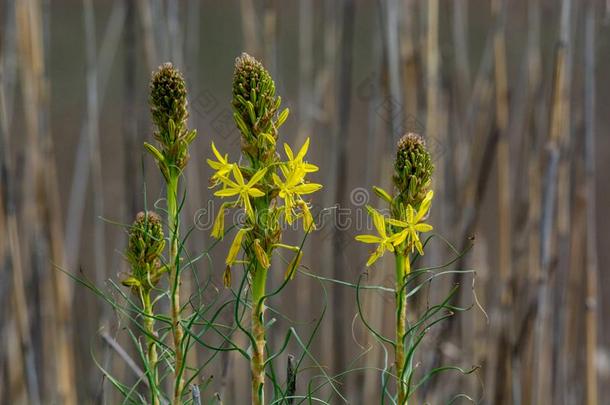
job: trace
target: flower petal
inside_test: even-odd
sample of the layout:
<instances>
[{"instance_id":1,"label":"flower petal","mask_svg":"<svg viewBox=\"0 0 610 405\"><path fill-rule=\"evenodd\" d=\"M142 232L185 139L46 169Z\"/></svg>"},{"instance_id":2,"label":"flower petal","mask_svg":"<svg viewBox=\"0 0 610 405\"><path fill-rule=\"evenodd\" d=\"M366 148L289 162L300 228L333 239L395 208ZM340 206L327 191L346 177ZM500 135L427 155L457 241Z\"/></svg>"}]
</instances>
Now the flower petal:
<instances>
[{"instance_id":1,"label":"flower petal","mask_svg":"<svg viewBox=\"0 0 610 405\"><path fill-rule=\"evenodd\" d=\"M252 187L258 183L264 176L266 174L267 170L268 169L264 168L255 173L248 182L247 187Z\"/></svg>"},{"instance_id":2,"label":"flower petal","mask_svg":"<svg viewBox=\"0 0 610 405\"><path fill-rule=\"evenodd\" d=\"M234 177L238 185L243 186L245 185L244 179L240 169L239 169L238 165L235 165L232 170Z\"/></svg>"},{"instance_id":3,"label":"flower petal","mask_svg":"<svg viewBox=\"0 0 610 405\"><path fill-rule=\"evenodd\" d=\"M227 163L225 159L223 157L219 152L215 146L214 142L211 143L212 150L218 161L218 162L223 163Z\"/></svg>"},{"instance_id":4,"label":"flower petal","mask_svg":"<svg viewBox=\"0 0 610 405\"><path fill-rule=\"evenodd\" d=\"M249 188L247 192L249 196L257 198L257 197L261 197L265 195L266 194L262 191L256 188Z\"/></svg>"},{"instance_id":5,"label":"flower petal","mask_svg":"<svg viewBox=\"0 0 610 405\"><path fill-rule=\"evenodd\" d=\"M428 232L434 229L433 228L431 225L423 223L419 223L414 226L414 229L419 232Z\"/></svg>"},{"instance_id":6,"label":"flower petal","mask_svg":"<svg viewBox=\"0 0 610 405\"><path fill-rule=\"evenodd\" d=\"M302 160L305 156L308 150L310 142L310 138L308 137L299 151L297 155L295 160L298 161L302 161Z\"/></svg>"},{"instance_id":7,"label":"flower petal","mask_svg":"<svg viewBox=\"0 0 610 405\"><path fill-rule=\"evenodd\" d=\"M321 184L313 183L305 183L307 184L302 184L294 187L293 192L299 194L309 194L317 191L321 189L322 185Z\"/></svg>"},{"instance_id":8,"label":"flower petal","mask_svg":"<svg viewBox=\"0 0 610 405\"><path fill-rule=\"evenodd\" d=\"M354 239L360 242L375 244L379 243L383 240L377 236L373 235L357 235Z\"/></svg>"},{"instance_id":9,"label":"flower petal","mask_svg":"<svg viewBox=\"0 0 610 405\"><path fill-rule=\"evenodd\" d=\"M422 218L424 218L430 208L431 203L434 195L434 193L431 189L426 195L420 206L415 219L415 222L419 222Z\"/></svg>"},{"instance_id":10,"label":"flower petal","mask_svg":"<svg viewBox=\"0 0 610 405\"><path fill-rule=\"evenodd\" d=\"M222 197L229 197L234 196L240 193L240 191L238 189L234 188L224 188L226 189L219 190L214 193L215 196Z\"/></svg>"},{"instance_id":11,"label":"flower petal","mask_svg":"<svg viewBox=\"0 0 610 405\"><path fill-rule=\"evenodd\" d=\"M244 236L249 230L249 228L241 228L237 233L230 247L226 260L226 265L232 265L235 261L240 248Z\"/></svg>"}]
</instances>

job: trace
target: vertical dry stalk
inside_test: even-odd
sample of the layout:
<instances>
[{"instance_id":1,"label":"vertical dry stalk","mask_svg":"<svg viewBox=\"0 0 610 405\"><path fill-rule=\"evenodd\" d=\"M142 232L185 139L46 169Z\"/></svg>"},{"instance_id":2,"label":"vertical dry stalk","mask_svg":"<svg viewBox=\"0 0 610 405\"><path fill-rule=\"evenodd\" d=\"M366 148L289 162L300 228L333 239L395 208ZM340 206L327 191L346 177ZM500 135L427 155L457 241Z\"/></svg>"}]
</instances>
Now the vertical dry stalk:
<instances>
[{"instance_id":1,"label":"vertical dry stalk","mask_svg":"<svg viewBox=\"0 0 610 405\"><path fill-rule=\"evenodd\" d=\"M586 345L586 400L588 405L596 405L598 401L598 391L596 357L598 325L598 270L596 214L596 198L595 141L596 131L595 124L596 98L595 94L596 84L595 70L596 62L595 54L596 42L595 1L589 0L586 6L585 29L585 95L584 99L585 121L585 180L587 206L586 207L586 307L585 321Z\"/></svg>"},{"instance_id":2,"label":"vertical dry stalk","mask_svg":"<svg viewBox=\"0 0 610 405\"><path fill-rule=\"evenodd\" d=\"M2 237L0 244L2 260L7 253L11 282L11 298L15 309L13 319L6 325L10 330L6 337L6 353L11 353L5 357L15 367L9 367L8 374L9 386L7 390L9 396L15 400L39 403L37 387L32 387L31 380L27 378L28 365L27 361L28 353L33 349L30 334L30 324L23 273L19 243L18 227L15 206L11 159L8 150L8 128L6 124L6 116L2 67L0 66L0 184L3 190L0 208L2 208L0 225L5 226L6 233ZM28 381L28 388L23 382Z\"/></svg>"},{"instance_id":3,"label":"vertical dry stalk","mask_svg":"<svg viewBox=\"0 0 610 405\"><path fill-rule=\"evenodd\" d=\"M51 137L44 119L48 97L48 84L45 80L45 64L43 44L41 8L38 2L31 0L17 2L16 15L24 109L26 116L26 128L28 143L28 162L26 169L27 186L26 195L38 205L27 212L34 224L33 228L34 239L43 236L43 225L47 226L47 237L51 245L51 262L58 266L64 266L63 231L60 224L61 216ZM53 336L49 339L58 344L55 348L55 377L58 401L68 405L75 404L77 400L72 349L70 320L72 290L68 280L58 271L52 270L50 275L52 282L50 296L52 300L53 313L55 323ZM39 197L39 201L34 201L34 196Z\"/></svg>"},{"instance_id":4,"label":"vertical dry stalk","mask_svg":"<svg viewBox=\"0 0 610 405\"><path fill-rule=\"evenodd\" d=\"M512 258L511 195L510 170L511 163L508 134L508 124L509 116L505 34L506 4L503 0L496 0L492 2L493 14L497 20L496 29L494 35L494 53L496 112L496 123L499 136L497 148L498 198L498 237L500 296L501 318L497 328L498 336L494 344L505 345L512 340L509 334L512 329L510 311L512 304L511 287ZM500 403L510 403L511 372L512 368L510 350L496 350L496 355L503 355L498 360L497 370L498 374L496 394L496 400Z\"/></svg>"},{"instance_id":5,"label":"vertical dry stalk","mask_svg":"<svg viewBox=\"0 0 610 405\"><path fill-rule=\"evenodd\" d=\"M334 176L335 202L345 208L348 204L348 163L347 159L348 155L347 145L344 136L348 131L351 111L352 91L352 66L353 60L352 47L354 36L355 1L347 0L342 4L341 39L342 46L340 56L338 97L336 98L338 114L338 126L332 140L332 149L336 154L332 175ZM344 343L347 338L345 332L348 327L344 320L346 305L344 289L338 288L333 291L332 304L333 309L334 337L333 370L340 370L346 362L348 352L347 347ZM347 266L344 254L336 254L333 261L333 275L336 279L342 277ZM344 244L344 235L338 227L334 227L332 238L333 252L342 252Z\"/></svg>"},{"instance_id":6,"label":"vertical dry stalk","mask_svg":"<svg viewBox=\"0 0 610 405\"><path fill-rule=\"evenodd\" d=\"M261 57L261 47L257 27L257 17L254 5L253 0L240 0L244 46L245 50L256 57Z\"/></svg>"},{"instance_id":7,"label":"vertical dry stalk","mask_svg":"<svg viewBox=\"0 0 610 405\"><path fill-rule=\"evenodd\" d=\"M560 147L568 129L569 99L569 55L568 48L570 29L571 0L562 0L559 40L556 56L553 97L549 138L547 148L549 153L545 181L546 187L543 193L543 210L541 244L541 273L539 282L538 303L536 318L536 331L535 352L539 355L534 378L534 397L532 403L544 405L552 402L551 371L553 370L552 363L551 326L551 310L552 290L549 285L552 260L552 251L555 240L555 213Z\"/></svg>"},{"instance_id":8,"label":"vertical dry stalk","mask_svg":"<svg viewBox=\"0 0 610 405\"><path fill-rule=\"evenodd\" d=\"M403 0L403 5L402 16L403 14L401 37L401 65L403 68L403 92L405 96L405 112L415 117L418 115L418 86L415 84L418 83L418 71L420 68L417 63L416 47L417 39L415 35L416 31L415 22L415 0Z\"/></svg>"},{"instance_id":9,"label":"vertical dry stalk","mask_svg":"<svg viewBox=\"0 0 610 405\"><path fill-rule=\"evenodd\" d=\"M427 137L436 141L442 144L443 142L439 129L440 108L440 59L438 30L439 18L439 4L438 0L430 0L427 5L427 31L426 44L427 48L426 55L426 99L427 103L426 116L426 123ZM444 167L441 159L436 171L442 175L436 177L437 181L437 188L443 190Z\"/></svg>"}]
</instances>

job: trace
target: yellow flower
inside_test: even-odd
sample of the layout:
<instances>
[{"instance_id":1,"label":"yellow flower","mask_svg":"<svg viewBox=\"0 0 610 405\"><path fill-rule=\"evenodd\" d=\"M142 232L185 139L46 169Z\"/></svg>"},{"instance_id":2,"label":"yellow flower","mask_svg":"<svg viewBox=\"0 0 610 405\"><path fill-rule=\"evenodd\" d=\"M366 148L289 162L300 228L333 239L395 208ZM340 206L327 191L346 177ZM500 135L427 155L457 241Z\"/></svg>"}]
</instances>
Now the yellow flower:
<instances>
[{"instance_id":1,"label":"yellow flower","mask_svg":"<svg viewBox=\"0 0 610 405\"><path fill-rule=\"evenodd\" d=\"M241 228L237 232L233 241L230 247L226 260L226 266L230 266L236 261L239 250L244 237L248 231L249 231L253 228Z\"/></svg>"},{"instance_id":2,"label":"yellow flower","mask_svg":"<svg viewBox=\"0 0 610 405\"><path fill-rule=\"evenodd\" d=\"M222 239L224 235L225 212L226 207L227 203L223 203L220 207L219 211L214 222L212 231L211 236L217 239Z\"/></svg>"},{"instance_id":3,"label":"yellow flower","mask_svg":"<svg viewBox=\"0 0 610 405\"><path fill-rule=\"evenodd\" d=\"M318 171L319 169L317 166L303 161L309 147L310 140L308 137L305 142L295 157L292 150L288 144L284 144L284 149L287 156L289 160L286 163L290 170L294 170L299 169L303 169L305 173L309 173Z\"/></svg>"},{"instance_id":4,"label":"yellow flower","mask_svg":"<svg viewBox=\"0 0 610 405\"><path fill-rule=\"evenodd\" d=\"M245 182L241 172L237 165L233 165L232 171L235 181L230 180L227 176L219 176L219 179L224 183L225 188L217 191L213 194L220 197L229 197L237 195L239 196L238 202L242 202L247 214L251 220L255 220L254 211L250 201L250 197L255 198L265 196L264 192L254 187L264 176L266 172L266 168L260 170L253 175L247 184Z\"/></svg>"},{"instance_id":5,"label":"yellow flower","mask_svg":"<svg viewBox=\"0 0 610 405\"><path fill-rule=\"evenodd\" d=\"M429 210L433 196L433 191L429 191L422 202L418 211L416 211L411 205L407 205L405 216L407 221L392 219L387 220L390 224L404 229L395 235L399 237L393 242L396 246L407 240L407 247L413 251L415 247L421 256L424 254L422 244L419 238L419 232L428 232L432 230L433 226L421 222Z\"/></svg>"},{"instance_id":6,"label":"yellow flower","mask_svg":"<svg viewBox=\"0 0 610 405\"><path fill-rule=\"evenodd\" d=\"M228 154L225 154L224 157L221 155L215 146L216 145L212 142L211 146L213 152L216 157L217 161L214 161L210 159L207 159L207 162L210 167L216 171L211 178L213 182L213 186L217 185L221 177L225 177L232 171L235 164L229 163L228 158Z\"/></svg>"},{"instance_id":7,"label":"yellow flower","mask_svg":"<svg viewBox=\"0 0 610 405\"><path fill-rule=\"evenodd\" d=\"M275 184L279 189L279 196L284 200L285 218L288 223L292 223L293 219L293 208L302 201L301 195L310 194L322 188L322 185L315 183L304 183L305 170L302 166L298 168L288 169L281 168L286 181L282 181L278 175L274 173L271 175Z\"/></svg>"},{"instance_id":8,"label":"yellow flower","mask_svg":"<svg viewBox=\"0 0 610 405\"><path fill-rule=\"evenodd\" d=\"M381 213L369 206L366 207L373 220L373 223L379 235L358 235L355 239L360 242L374 244L378 244L377 248L371 255L366 265L367 267L371 265L387 251L394 252L394 243L399 234L388 236L386 230L386 221Z\"/></svg>"},{"instance_id":9,"label":"yellow flower","mask_svg":"<svg viewBox=\"0 0 610 405\"><path fill-rule=\"evenodd\" d=\"M315 223L307 202L306 202L302 200L298 201L298 203L299 207L300 206L303 218L303 223L304 229L307 233L316 229Z\"/></svg>"}]
</instances>

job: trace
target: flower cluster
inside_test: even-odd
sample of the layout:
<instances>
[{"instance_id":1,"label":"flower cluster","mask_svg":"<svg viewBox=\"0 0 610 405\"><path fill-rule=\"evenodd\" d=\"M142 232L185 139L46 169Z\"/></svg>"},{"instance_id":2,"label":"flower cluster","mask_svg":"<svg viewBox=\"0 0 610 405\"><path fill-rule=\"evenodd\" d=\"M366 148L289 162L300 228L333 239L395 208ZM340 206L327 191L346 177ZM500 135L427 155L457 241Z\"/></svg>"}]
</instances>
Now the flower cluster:
<instances>
[{"instance_id":1,"label":"flower cluster","mask_svg":"<svg viewBox=\"0 0 610 405\"><path fill-rule=\"evenodd\" d=\"M420 255L424 255L421 241L419 237L419 233L424 232L428 232L433 229L431 225L422 222L429 210L433 196L433 191L429 191L422 202L419 210L414 209L411 205L403 206L404 216L404 220L400 220L392 218L385 218L380 212L369 206L367 208L371 216L378 235L360 235L356 236L356 240L364 243L377 244L377 248L371 255L367 263L367 267L371 265L387 251L393 252L401 246L404 246L404 252L414 251L416 248Z\"/></svg>"},{"instance_id":2,"label":"flower cluster","mask_svg":"<svg viewBox=\"0 0 610 405\"><path fill-rule=\"evenodd\" d=\"M171 63L165 63L153 74L150 85L150 106L152 118L156 128L154 135L159 144L161 150L148 143L144 144L146 148L155 158L160 169L166 180L176 176L169 171L180 173L186 165L189 158L188 147L196 137L196 130L188 130L186 122L188 117L186 84L182 75Z\"/></svg>"},{"instance_id":3,"label":"flower cluster","mask_svg":"<svg viewBox=\"0 0 610 405\"><path fill-rule=\"evenodd\" d=\"M165 246L165 242L162 223L160 217L153 212L139 212L129 231L128 246L125 254L131 268L131 272L128 277L122 281L123 285L128 286L136 293L149 291L156 286L166 269L161 263L161 255Z\"/></svg>"},{"instance_id":4,"label":"flower cluster","mask_svg":"<svg viewBox=\"0 0 610 405\"><path fill-rule=\"evenodd\" d=\"M387 251L394 252L405 255L416 250L420 255L424 255L422 243L419 238L419 233L432 231L432 226L423 222L427 216L434 194L429 188L434 167L424 141L419 135L412 133L407 133L398 142L393 178L395 189L393 196L379 187L374 187L375 193L390 205L391 218L386 218L379 212L373 208L367 206L378 235L357 235L355 239L363 243L378 244L377 248L370 256L366 266L371 265Z\"/></svg>"},{"instance_id":5,"label":"flower cluster","mask_svg":"<svg viewBox=\"0 0 610 405\"><path fill-rule=\"evenodd\" d=\"M212 143L212 149L217 161L208 159L208 163L215 171L211 178L212 187L217 189L214 194L219 197L231 200L222 204L213 226L212 236L219 239L224 236L224 219L226 210L235 207L243 207L247 218L246 224L237 232L227 258L227 265L232 265L236 260L238 251L244 237L249 232L265 229L265 234L251 240L256 258L265 265L269 262L267 251L280 243L279 226L278 221L282 219L291 224L302 217L304 229L308 232L316 228L315 227L309 204L305 199L306 195L311 194L322 188L320 184L308 182L305 174L317 171L318 167L304 160L309 144L308 138L295 157L288 145L284 144L287 160L281 161L277 159L271 164L255 171L250 167L241 166L237 163L230 163L227 155L223 156ZM267 209L262 211L261 201Z\"/></svg>"},{"instance_id":6,"label":"flower cluster","mask_svg":"<svg viewBox=\"0 0 610 405\"><path fill-rule=\"evenodd\" d=\"M277 131L284 122L288 116L288 109L284 109L278 116L278 113L281 103L281 97L275 95L275 84L269 73L260 62L246 53L242 53L236 60L233 78L233 98L232 103L234 120L242 135L242 151L253 161L267 162L274 158L276 142L278 135Z\"/></svg>"},{"instance_id":7,"label":"flower cluster","mask_svg":"<svg viewBox=\"0 0 610 405\"><path fill-rule=\"evenodd\" d=\"M236 262L239 250L243 246L246 257L265 269L269 267L271 255L275 248L280 247L299 252L299 248L282 244L280 221L291 223L302 218L304 229L311 232L315 227L306 196L319 190L323 186L306 180L307 173L317 172L318 167L305 161L310 142L309 137L295 155L290 145L284 144L285 160L276 150L278 129L288 116L288 108L279 113L281 98L275 96L275 85L270 75L260 62L245 53L236 59L233 83L233 98L234 120L242 135L242 148L245 164L229 161L229 155L220 153L215 144L211 145L215 159L206 160L214 172L210 180L210 187L216 189L215 196L225 199L214 222L212 236L219 239L224 236L224 219L226 209L241 208L246 212L245 224L240 224L226 259L227 269ZM225 273L225 280L230 279Z\"/></svg>"},{"instance_id":8,"label":"flower cluster","mask_svg":"<svg viewBox=\"0 0 610 405\"><path fill-rule=\"evenodd\" d=\"M396 199L405 206L410 205L414 207L418 207L426 196L430 186L432 174L434 169L429 152L423 139L420 135L413 133L406 133L399 141L397 145L397 154L395 159L393 180L397 192Z\"/></svg>"}]
</instances>

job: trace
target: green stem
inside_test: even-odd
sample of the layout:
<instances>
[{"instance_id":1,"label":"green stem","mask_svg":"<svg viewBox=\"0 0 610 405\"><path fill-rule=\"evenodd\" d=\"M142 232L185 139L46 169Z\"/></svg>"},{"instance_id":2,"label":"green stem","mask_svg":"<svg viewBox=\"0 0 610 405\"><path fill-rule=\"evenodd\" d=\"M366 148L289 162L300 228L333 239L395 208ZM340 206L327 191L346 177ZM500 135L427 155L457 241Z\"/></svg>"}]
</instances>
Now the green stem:
<instances>
[{"instance_id":1,"label":"green stem","mask_svg":"<svg viewBox=\"0 0 610 405\"><path fill-rule=\"evenodd\" d=\"M170 271L171 305L171 313L173 329L173 336L175 352L175 369L174 394L173 405L180 405L181 399L183 389L184 381L182 377L184 357L182 346L183 332L181 323L180 304L180 286L179 269L177 257L179 234L179 221L177 205L178 185L178 174L171 172L167 184L167 195L168 223L170 235L169 261Z\"/></svg>"},{"instance_id":2,"label":"green stem","mask_svg":"<svg viewBox=\"0 0 610 405\"><path fill-rule=\"evenodd\" d=\"M159 384L157 370L158 357L154 329L154 317L153 306L151 302L150 293L148 292L142 295L143 309L145 317L144 322L144 326L147 333L147 346L148 368L151 378L150 396L152 405L159 405L159 399L157 395L157 391Z\"/></svg>"},{"instance_id":3,"label":"green stem","mask_svg":"<svg viewBox=\"0 0 610 405\"><path fill-rule=\"evenodd\" d=\"M252 282L252 333L255 342L252 353L251 361L252 383L252 405L264 405L265 359L265 339L264 316L265 307L264 303L264 299L266 287L267 270L258 264L255 258L254 261L256 264Z\"/></svg>"},{"instance_id":4,"label":"green stem","mask_svg":"<svg viewBox=\"0 0 610 405\"><path fill-rule=\"evenodd\" d=\"M397 376L397 381L398 405L407 405L407 384L406 377L403 372L405 369L405 346L406 324L407 305L406 300L406 289L404 286L407 277L410 271L410 263L407 256L397 252L395 255L396 273L396 331L395 354L395 365Z\"/></svg>"}]
</instances>

